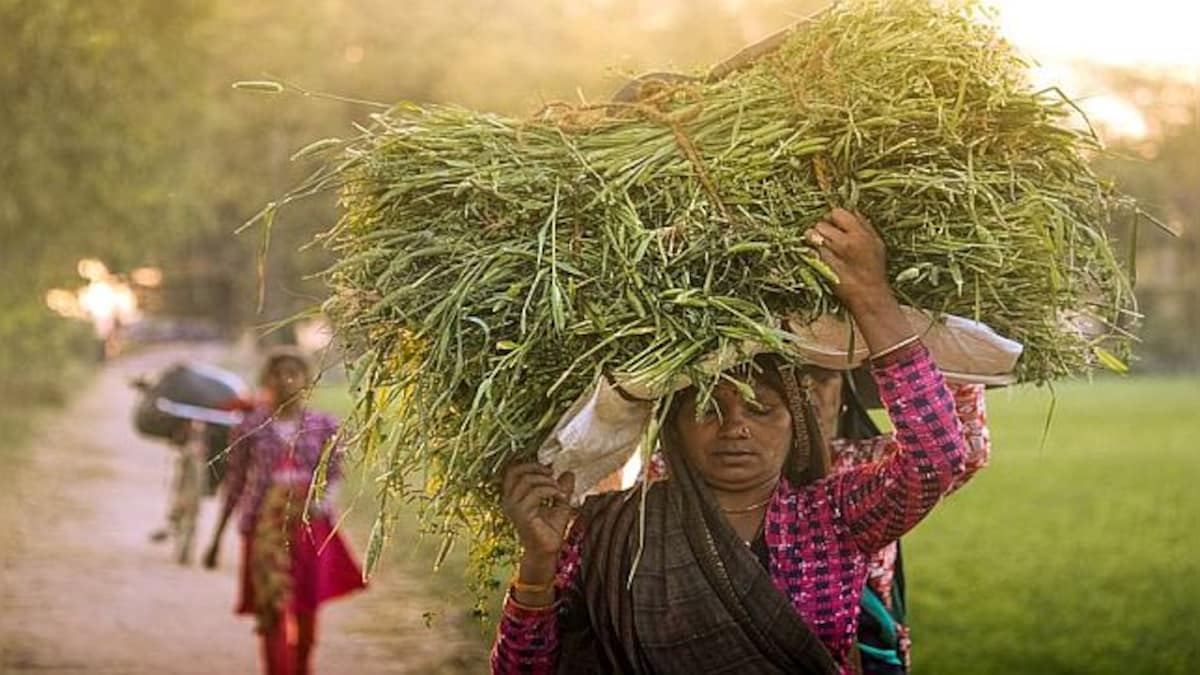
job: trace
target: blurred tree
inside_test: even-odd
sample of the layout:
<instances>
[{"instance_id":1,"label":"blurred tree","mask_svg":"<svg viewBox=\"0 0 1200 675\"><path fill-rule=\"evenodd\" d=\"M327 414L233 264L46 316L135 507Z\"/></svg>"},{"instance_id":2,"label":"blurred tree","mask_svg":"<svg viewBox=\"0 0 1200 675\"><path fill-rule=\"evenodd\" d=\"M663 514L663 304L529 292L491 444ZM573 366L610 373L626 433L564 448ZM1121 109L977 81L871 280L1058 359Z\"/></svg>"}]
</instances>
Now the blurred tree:
<instances>
[{"instance_id":1,"label":"blurred tree","mask_svg":"<svg viewBox=\"0 0 1200 675\"><path fill-rule=\"evenodd\" d=\"M771 0L700 0L690 3L668 0L562 0L556 3L513 3L494 0L413 0L400 4L383 0L330 0L290 5L213 0L211 16L200 31L206 48L204 77L179 84L180 96L204 103L195 110L198 141L188 152L186 190L191 236L204 237L211 248L186 247L186 255L219 258L242 305L232 315L243 321L280 320L322 296L320 283L303 279L327 262L319 249L299 250L318 232L330 226L336 216L330 196L301 202L281 213L267 258L263 315L253 316L254 281L253 238L207 238L202 232L228 233L316 167L312 160L296 165L287 159L293 151L318 138L354 134L353 125L375 110L370 106L287 94L274 96L233 90L229 85L238 80L278 77L309 89L390 104L401 100L452 103L524 115L551 99L575 98L577 89L594 98L606 98L629 74L647 69L704 67L745 43L794 20L795 11L821 3Z\"/></svg>"},{"instance_id":2,"label":"blurred tree","mask_svg":"<svg viewBox=\"0 0 1200 675\"><path fill-rule=\"evenodd\" d=\"M1109 90L1138 107L1146 121L1147 135L1143 138L1118 138L1112 147L1113 156L1098 159L1100 171L1115 177L1121 187L1140 199L1147 210L1181 233L1176 239L1143 222L1137 231L1137 294L1145 319L1140 334L1144 342L1138 350L1143 370L1171 371L1200 368L1200 274L1200 149L1200 83L1170 74L1119 69L1094 72ZM1135 234L1130 223L1120 223L1114 233L1118 239L1131 244Z\"/></svg>"},{"instance_id":3,"label":"blurred tree","mask_svg":"<svg viewBox=\"0 0 1200 675\"><path fill-rule=\"evenodd\" d=\"M281 213L266 261L264 311L256 315L256 233L233 237L234 229L316 167L313 160L289 161L291 152L318 138L349 135L374 109L367 105L288 94L269 96L231 89L234 81L278 77L317 91L388 103L402 100L451 103L517 115L530 113L548 100L603 100L631 75L650 70L699 71L753 41L827 4L819 0L562 0L538 3L489 0L324 0L300 3L223 0L126 0L0 0L0 124L7 130L0 164L0 391L30 385L76 343L79 332L41 307L44 290L72 279L75 260L96 255L120 268L157 263L177 282L209 284L214 292L195 293L187 311L214 315L234 328L277 320L320 299L324 290L310 275L328 262L322 250L300 248L336 218L332 196L305 201ZM1187 335L1197 329L1196 160L1198 138L1195 88L1127 71L1105 71L1105 86L1138 103L1150 122L1150 138L1117 145L1130 158L1101 160L1105 169L1186 233L1178 242L1141 232L1142 296L1147 315L1145 365L1200 361L1200 349Z\"/></svg>"},{"instance_id":4,"label":"blurred tree","mask_svg":"<svg viewBox=\"0 0 1200 675\"><path fill-rule=\"evenodd\" d=\"M197 302L175 309L214 315L235 326L279 319L321 297L321 284L304 278L326 263L320 249L298 249L336 217L331 197L307 201L283 213L267 260L265 311L256 316L255 236L232 237L235 228L314 167L287 161L291 152L317 138L353 133L352 124L372 112L370 107L326 100L252 95L230 89L234 81L274 75L315 89L382 101L449 102L515 114L529 113L547 100L584 96L602 100L629 75L646 69L699 69L823 3L806 0L562 0L550 3L514 3L497 0L325 0L297 3L220 0L126 0L0 0L0 124L6 131L0 173L0 392L42 390L52 398L64 354L86 351L85 329L60 320L42 307L42 294L52 286L75 283L74 262L84 256L100 257L118 270L151 263L164 267L169 283L206 283L220 292L190 294Z\"/></svg>"},{"instance_id":5,"label":"blurred tree","mask_svg":"<svg viewBox=\"0 0 1200 675\"><path fill-rule=\"evenodd\" d=\"M187 103L171 96L176 79L187 76L189 65L176 51L190 44L208 3L197 0L182 0L169 4L146 0L112 3L95 0L0 0L0 128L6 129L0 161L0 308L0 394L20 400L55 398L63 353L81 351L80 328L65 325L42 306L42 293L50 286L74 279L75 260L87 253L119 264L140 259L145 248L170 242L179 209L173 195L179 183L180 163L172 155L178 144Z\"/></svg>"}]
</instances>

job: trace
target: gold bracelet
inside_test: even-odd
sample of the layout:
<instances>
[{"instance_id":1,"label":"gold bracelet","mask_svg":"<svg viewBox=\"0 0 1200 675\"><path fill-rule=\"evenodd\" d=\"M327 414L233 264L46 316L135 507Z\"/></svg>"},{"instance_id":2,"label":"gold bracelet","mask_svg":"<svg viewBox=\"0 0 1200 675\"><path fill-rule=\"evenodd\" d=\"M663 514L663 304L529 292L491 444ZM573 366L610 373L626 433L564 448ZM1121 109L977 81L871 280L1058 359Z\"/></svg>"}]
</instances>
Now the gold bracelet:
<instances>
[{"instance_id":1,"label":"gold bracelet","mask_svg":"<svg viewBox=\"0 0 1200 675\"><path fill-rule=\"evenodd\" d=\"M549 604L541 606L535 606L527 605L518 601L512 597L512 591L511 588L507 595L506 602L517 609L527 612L538 613L545 612L554 608L556 603L552 602Z\"/></svg>"},{"instance_id":2,"label":"gold bracelet","mask_svg":"<svg viewBox=\"0 0 1200 675\"><path fill-rule=\"evenodd\" d=\"M896 352L920 340L920 336L915 334L883 350L869 356L869 359L873 361L879 359Z\"/></svg>"},{"instance_id":3,"label":"gold bracelet","mask_svg":"<svg viewBox=\"0 0 1200 675\"><path fill-rule=\"evenodd\" d=\"M515 573L510 583L511 589L524 593L543 593L554 589L555 584L553 579L549 582L542 584L533 584L521 581L518 574Z\"/></svg>"}]
</instances>

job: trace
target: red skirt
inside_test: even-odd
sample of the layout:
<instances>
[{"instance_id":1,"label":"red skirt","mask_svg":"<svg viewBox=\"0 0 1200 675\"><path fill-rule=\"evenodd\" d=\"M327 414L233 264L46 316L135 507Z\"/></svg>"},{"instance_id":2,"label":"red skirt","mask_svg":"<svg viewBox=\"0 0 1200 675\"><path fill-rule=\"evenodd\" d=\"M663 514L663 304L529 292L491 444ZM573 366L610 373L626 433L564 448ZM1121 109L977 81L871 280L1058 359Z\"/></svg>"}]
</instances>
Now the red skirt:
<instances>
[{"instance_id":1,"label":"red skirt","mask_svg":"<svg viewBox=\"0 0 1200 675\"><path fill-rule=\"evenodd\" d=\"M361 569L353 558L340 533L335 533L328 516L314 516L310 523L297 525L290 539L291 590L286 610L297 613L315 612L323 602L354 592L365 587ZM244 539L239 598L236 613L241 614L255 614L254 585L249 562L254 538L245 534Z\"/></svg>"}]
</instances>

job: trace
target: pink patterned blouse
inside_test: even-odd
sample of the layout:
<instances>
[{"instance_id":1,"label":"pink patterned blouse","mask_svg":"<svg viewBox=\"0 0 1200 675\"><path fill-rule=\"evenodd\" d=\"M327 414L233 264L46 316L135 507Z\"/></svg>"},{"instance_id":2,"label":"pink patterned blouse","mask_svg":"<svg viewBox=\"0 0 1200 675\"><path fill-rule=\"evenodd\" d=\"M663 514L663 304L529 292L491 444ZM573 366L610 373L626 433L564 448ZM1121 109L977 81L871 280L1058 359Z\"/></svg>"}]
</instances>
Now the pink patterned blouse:
<instances>
[{"instance_id":1,"label":"pink patterned blouse","mask_svg":"<svg viewBox=\"0 0 1200 675\"><path fill-rule=\"evenodd\" d=\"M950 388L955 402L956 413L961 425L967 452L964 471L956 478L948 491L947 495L959 489L987 464L990 456L990 437L987 426L984 385L952 384ZM834 473L841 473L872 462L880 461L896 450L897 446L894 435L889 433L876 437L855 441L836 439L830 442ZM867 586L872 589L888 609L892 609L892 593L898 549L897 542L893 541L872 555L868 567ZM897 628L900 645L900 653L906 664L911 660L911 646L907 626L898 623Z\"/></svg>"},{"instance_id":2,"label":"pink patterned blouse","mask_svg":"<svg viewBox=\"0 0 1200 675\"><path fill-rule=\"evenodd\" d=\"M960 483L967 470L968 446L956 409L956 400L925 348L919 345L872 371L896 432L884 442L886 450L880 459L850 467L805 487L795 487L783 479L768 509L764 530L772 578L846 673L850 673L847 657L856 639L860 598L873 558L919 522L947 492ZM525 608L509 598L505 605L491 659L493 674L554 673L559 645L558 620L564 602L545 608ZM559 560L556 584L559 589L577 586L582 536L586 523L574 522Z\"/></svg>"},{"instance_id":3,"label":"pink patterned blouse","mask_svg":"<svg viewBox=\"0 0 1200 675\"><path fill-rule=\"evenodd\" d=\"M239 531L246 536L253 531L265 495L274 482L291 478L306 484L311 481L325 446L337 434L337 421L326 413L304 410L296 422L290 424L274 419L270 410L261 406L248 411L243 421L231 432L232 442L225 481L225 502L237 505L239 516ZM326 479L331 484L340 479L340 450L329 460ZM281 475L278 470L284 458L291 460L290 471L298 474L293 477Z\"/></svg>"}]
</instances>

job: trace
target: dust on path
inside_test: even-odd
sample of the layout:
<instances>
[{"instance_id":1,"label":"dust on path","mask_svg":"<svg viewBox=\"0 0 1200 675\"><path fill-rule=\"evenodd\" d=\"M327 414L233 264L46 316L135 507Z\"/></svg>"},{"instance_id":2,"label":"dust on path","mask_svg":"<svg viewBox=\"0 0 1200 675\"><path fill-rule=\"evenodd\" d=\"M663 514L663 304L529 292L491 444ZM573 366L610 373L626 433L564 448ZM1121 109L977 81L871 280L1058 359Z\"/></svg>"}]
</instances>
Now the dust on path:
<instances>
[{"instance_id":1,"label":"dust on path","mask_svg":"<svg viewBox=\"0 0 1200 675\"><path fill-rule=\"evenodd\" d=\"M164 348L129 357L108 366L76 395L72 404L43 423L27 448L0 454L0 554L0 672L137 674L141 673L230 674L258 672L257 647L251 620L231 614L236 590L235 561L240 545L234 532L227 534L218 571L173 564L169 544L151 544L146 535L164 519L170 458L166 446L138 437L129 422L135 394L126 382L135 375L155 372L180 358L216 360L222 355L219 347ZM322 674L443 673L481 672L485 668L476 639L451 622L427 628L422 613L435 603L418 579L385 569L367 592L331 603L321 610L315 670ZM215 519L215 500L205 500L196 549L204 550Z\"/></svg>"}]
</instances>

